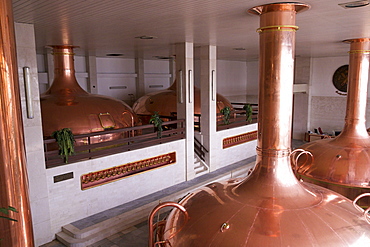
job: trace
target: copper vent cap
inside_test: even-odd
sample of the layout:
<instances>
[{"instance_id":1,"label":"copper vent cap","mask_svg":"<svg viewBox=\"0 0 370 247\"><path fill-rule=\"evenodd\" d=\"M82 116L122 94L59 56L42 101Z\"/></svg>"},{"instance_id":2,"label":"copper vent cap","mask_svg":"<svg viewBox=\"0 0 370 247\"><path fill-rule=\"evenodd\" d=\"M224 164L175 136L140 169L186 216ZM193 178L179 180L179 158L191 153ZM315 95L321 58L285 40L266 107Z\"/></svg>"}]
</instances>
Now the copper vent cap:
<instances>
[{"instance_id":1,"label":"copper vent cap","mask_svg":"<svg viewBox=\"0 0 370 247\"><path fill-rule=\"evenodd\" d=\"M74 135L103 131L109 129L116 129L135 126L139 123L137 116L127 104L122 101L106 96L91 94L82 89L75 78L74 57L73 49L77 46L67 45L56 45L50 47L53 49L54 63L54 79L52 84L48 90L40 96L41 100L41 105L43 132L44 138L49 138L54 131L69 127ZM114 137L107 136L98 139L94 142L104 141L103 139L110 139Z\"/></svg>"},{"instance_id":2,"label":"copper vent cap","mask_svg":"<svg viewBox=\"0 0 370 247\"><path fill-rule=\"evenodd\" d=\"M333 190L353 200L362 193L366 192L370 192L370 138L366 128L366 117L367 91L370 56L370 38L358 38L343 41L346 43L350 43L349 60L348 88L346 114L344 127L339 136L333 139L327 139L311 142L299 147L311 153L314 159L307 159L303 155L298 161L298 176L305 180ZM370 201L362 200L360 204L370 206Z\"/></svg>"},{"instance_id":3,"label":"copper vent cap","mask_svg":"<svg viewBox=\"0 0 370 247\"><path fill-rule=\"evenodd\" d=\"M150 229L158 226L155 239L151 233L149 246L154 246L154 242L163 246L267 246L365 246L370 244L370 226L362 209L353 206L350 200L325 188L298 181L295 177L290 166L291 118L292 112L294 55L295 24L296 6L303 11L302 4L290 3L275 3L261 7L261 26L258 30L260 34L259 106L257 159L254 171L246 178L240 181L236 180L211 184L187 196L177 204L171 203L158 205L149 216ZM150 224L156 211L165 206L176 206L164 223Z\"/></svg>"}]
</instances>

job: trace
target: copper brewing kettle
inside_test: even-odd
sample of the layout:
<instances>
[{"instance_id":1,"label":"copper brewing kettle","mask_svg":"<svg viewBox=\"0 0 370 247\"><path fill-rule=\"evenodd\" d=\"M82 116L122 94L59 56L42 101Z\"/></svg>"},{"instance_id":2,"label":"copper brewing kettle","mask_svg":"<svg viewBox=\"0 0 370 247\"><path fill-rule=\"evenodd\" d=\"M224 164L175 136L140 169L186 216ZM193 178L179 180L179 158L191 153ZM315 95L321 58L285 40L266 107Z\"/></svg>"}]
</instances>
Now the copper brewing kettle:
<instances>
[{"instance_id":1,"label":"copper brewing kettle","mask_svg":"<svg viewBox=\"0 0 370 247\"><path fill-rule=\"evenodd\" d=\"M295 24L296 13L308 9L308 5L301 3L276 3L254 7L248 11L261 16L260 22L261 26L258 30L260 34L259 106L257 159L254 171L246 179L213 183L193 192L177 203L164 203L157 206L149 217L151 230L156 226L156 234L150 231L149 246L154 246L154 242L160 246L192 247L219 246L320 246L370 246L370 225L363 210L356 206L348 199L332 191L310 184L297 181L290 166L291 142L291 126L293 87L294 47L295 32L298 28ZM168 205L177 207L170 214L166 220L155 225L151 224L154 214L161 208Z\"/></svg>"},{"instance_id":2,"label":"copper brewing kettle","mask_svg":"<svg viewBox=\"0 0 370 247\"><path fill-rule=\"evenodd\" d=\"M142 119L143 123L148 123L148 119L156 112L162 116L177 116L177 80L167 89L154 92L148 94L141 97L134 103L133 108L134 112ZM220 113L221 110L225 107L230 107L231 110L233 110L233 106L231 105L230 101L220 94L216 93L216 113ZM194 87L194 114L201 114L201 93L199 87ZM235 117L234 115L231 117Z\"/></svg>"},{"instance_id":3,"label":"copper brewing kettle","mask_svg":"<svg viewBox=\"0 0 370 247\"><path fill-rule=\"evenodd\" d=\"M54 131L69 127L74 135L90 133L113 129L132 127L140 123L136 115L128 105L120 100L101 95L91 94L82 89L76 80L74 66L74 56L73 49L76 46L66 45L56 45L51 47L53 48L54 64L54 79L50 88L40 96L41 104L42 120L43 132L44 138L49 138ZM123 136L110 134L108 135L100 135L93 138L93 143L120 138Z\"/></svg>"},{"instance_id":4,"label":"copper brewing kettle","mask_svg":"<svg viewBox=\"0 0 370 247\"><path fill-rule=\"evenodd\" d=\"M343 130L338 137L331 139L325 139L307 143L299 148L310 153L313 157L301 156L298 160L297 167L298 177L304 180L333 190L353 200L362 193L370 192L370 137L365 127L366 117L367 90L370 58L370 38L359 38L344 41L350 44L350 59L349 63L347 105L345 123ZM368 197L359 201L359 205L370 206L370 201Z\"/></svg>"}]
</instances>

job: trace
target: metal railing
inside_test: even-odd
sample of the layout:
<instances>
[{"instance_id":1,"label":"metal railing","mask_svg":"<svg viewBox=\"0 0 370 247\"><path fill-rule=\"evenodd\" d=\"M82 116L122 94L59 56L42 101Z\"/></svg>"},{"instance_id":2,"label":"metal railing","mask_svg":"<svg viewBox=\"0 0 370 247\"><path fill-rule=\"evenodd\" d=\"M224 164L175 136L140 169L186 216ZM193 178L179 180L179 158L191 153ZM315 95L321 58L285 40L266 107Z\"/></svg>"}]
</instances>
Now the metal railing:
<instances>
[{"instance_id":1,"label":"metal railing","mask_svg":"<svg viewBox=\"0 0 370 247\"><path fill-rule=\"evenodd\" d=\"M205 161L205 156L207 152L208 154L208 151L195 136L194 139L194 150L195 152L202 161Z\"/></svg>"},{"instance_id":2,"label":"metal railing","mask_svg":"<svg viewBox=\"0 0 370 247\"><path fill-rule=\"evenodd\" d=\"M83 145L75 145L75 155L69 156L68 163L72 163L76 162L105 156L128 151L168 142L185 138L185 121L181 118L180 120L168 121L162 124L163 129L161 138L158 138L153 125L152 124L120 129L97 132L87 134L75 135L74 138L77 143ZM55 139L44 139L44 145L46 168L54 167L66 164L63 158L59 155L58 146ZM93 141L99 136L103 137L108 135L115 136L122 136L119 138L112 138L112 140L101 142Z\"/></svg>"}]
</instances>

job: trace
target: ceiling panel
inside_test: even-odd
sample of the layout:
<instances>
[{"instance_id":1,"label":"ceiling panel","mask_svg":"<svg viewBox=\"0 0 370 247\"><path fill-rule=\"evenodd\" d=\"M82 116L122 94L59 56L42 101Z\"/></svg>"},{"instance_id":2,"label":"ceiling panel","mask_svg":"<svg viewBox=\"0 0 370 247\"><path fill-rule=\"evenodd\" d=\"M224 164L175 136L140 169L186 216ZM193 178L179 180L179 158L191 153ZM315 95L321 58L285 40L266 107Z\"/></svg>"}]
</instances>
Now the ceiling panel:
<instances>
[{"instance_id":1,"label":"ceiling panel","mask_svg":"<svg viewBox=\"0 0 370 247\"><path fill-rule=\"evenodd\" d=\"M123 53L125 57L134 57L136 51L140 51L148 59L158 56L173 56L173 44L183 42L193 42L195 46L212 44L218 46L218 59L241 60L255 60L258 56L258 35L255 31L259 26L259 17L247 13L248 9L257 5L269 3L271 1L243 0L234 0L230 1L220 0L130 0L13 0L14 18L16 22L34 23L37 48L37 53L44 53L46 45L59 44L72 44L80 47L76 53L103 56L107 53ZM370 37L370 6L353 9L344 9L337 4L342 1L332 0L311 0L304 2L311 6L310 10L297 15L297 25L301 28L297 33L296 53L300 56L310 56L317 57L346 55L349 47L339 41L346 39L362 37ZM153 40L142 40L135 38L142 35L155 36Z\"/></svg>"}]
</instances>

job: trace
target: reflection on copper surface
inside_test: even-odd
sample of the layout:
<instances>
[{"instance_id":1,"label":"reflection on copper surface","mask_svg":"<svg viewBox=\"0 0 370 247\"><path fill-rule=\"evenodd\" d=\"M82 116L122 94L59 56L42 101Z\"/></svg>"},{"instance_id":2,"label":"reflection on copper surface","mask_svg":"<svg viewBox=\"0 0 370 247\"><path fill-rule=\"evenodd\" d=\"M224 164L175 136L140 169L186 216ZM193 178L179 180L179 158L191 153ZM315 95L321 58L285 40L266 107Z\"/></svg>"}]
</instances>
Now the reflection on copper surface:
<instances>
[{"instance_id":1,"label":"reflection on copper surface","mask_svg":"<svg viewBox=\"0 0 370 247\"><path fill-rule=\"evenodd\" d=\"M19 213L10 212L9 217L17 220L17 222L6 220L0 218L0 246L13 247L34 247L34 242L29 201L28 192L28 185L25 154L19 90L14 34L12 4L10 0L5 0L0 2L0 84L0 131L1 135L0 144L0 189L0 207L4 207L13 206Z\"/></svg>"},{"instance_id":2,"label":"reflection on copper surface","mask_svg":"<svg viewBox=\"0 0 370 247\"><path fill-rule=\"evenodd\" d=\"M333 139L327 139L311 142L301 146L301 148L312 153L314 159L310 162L304 163L302 159L298 159L298 172L300 177L305 180L333 190L353 200L356 197L362 193L370 191L370 138L366 130L365 120L367 97L367 89L369 68L370 50L370 38L358 38L344 41L350 44L350 49L349 76L345 124L343 130L339 136ZM360 204L364 206L370 206L370 201L367 197L366 200L361 200Z\"/></svg>"},{"instance_id":3,"label":"reflection on copper surface","mask_svg":"<svg viewBox=\"0 0 370 247\"><path fill-rule=\"evenodd\" d=\"M140 117L143 123L148 123L150 116L157 112L161 116L177 116L177 81L175 81L168 89L159 91L153 92L141 97L134 103L133 108L134 112L139 115L145 115ZM231 103L223 96L219 94L216 94L216 113L220 113L223 108L227 106L233 110ZM194 114L201 114L201 93L199 87L194 87ZM230 117L235 117L234 115Z\"/></svg>"},{"instance_id":4,"label":"reflection on copper surface","mask_svg":"<svg viewBox=\"0 0 370 247\"><path fill-rule=\"evenodd\" d=\"M209 189L200 189L183 199L180 203L189 215L189 220L186 224L177 209L173 210L168 217L161 239L165 246L183 247L188 246L308 246L351 246L360 241L370 246L370 226L363 214L363 210L359 211L353 206L351 201L329 190L310 184L301 182L296 179L290 166L291 142L291 127L294 61L295 18L297 12L308 9L308 5L300 3L274 3L253 8L249 11L260 16L260 61L259 108L257 152L257 159L255 168L248 177L241 181L225 182L218 182L209 194ZM175 236L170 235L173 231L178 231Z\"/></svg>"},{"instance_id":5,"label":"reflection on copper surface","mask_svg":"<svg viewBox=\"0 0 370 247\"><path fill-rule=\"evenodd\" d=\"M130 107L122 101L106 96L91 94L82 89L78 83L75 76L74 61L74 55L73 50L76 46L66 45L52 46L54 59L54 80L51 86L45 93L41 95L41 104L43 131L44 138L49 138L54 131L69 127L75 135L128 127L132 127L139 124L139 120ZM107 134L94 137L91 142L95 143L122 138L121 134ZM83 140L76 145L83 145Z\"/></svg>"}]
</instances>

